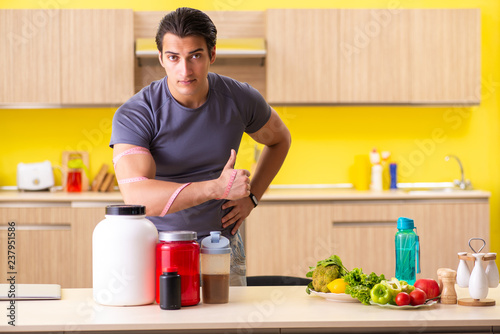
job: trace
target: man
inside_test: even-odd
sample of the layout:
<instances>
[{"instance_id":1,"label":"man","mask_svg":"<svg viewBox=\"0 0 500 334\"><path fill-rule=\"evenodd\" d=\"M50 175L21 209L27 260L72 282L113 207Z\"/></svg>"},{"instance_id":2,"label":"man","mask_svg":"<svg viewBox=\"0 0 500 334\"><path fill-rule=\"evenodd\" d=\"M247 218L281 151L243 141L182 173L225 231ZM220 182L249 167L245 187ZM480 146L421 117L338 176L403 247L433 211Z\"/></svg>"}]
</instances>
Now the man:
<instances>
[{"instance_id":1,"label":"man","mask_svg":"<svg viewBox=\"0 0 500 334\"><path fill-rule=\"evenodd\" d=\"M114 151L115 171L125 203L146 205L146 213L159 231L180 230L197 231L198 241L209 235L209 231L218 230L231 241L231 285L246 285L244 251L238 230L244 220L250 213L281 167L289 149L291 141L290 133L276 112L269 106L260 93L247 84L209 72L209 67L216 59L216 28L210 18L202 12L191 8L180 8L165 16L160 23L156 38L160 62L166 72L166 76L144 88L117 110L113 120L113 128L110 145ZM247 170L234 170L236 155L244 131L256 141L265 145L252 178Z\"/></svg>"}]
</instances>

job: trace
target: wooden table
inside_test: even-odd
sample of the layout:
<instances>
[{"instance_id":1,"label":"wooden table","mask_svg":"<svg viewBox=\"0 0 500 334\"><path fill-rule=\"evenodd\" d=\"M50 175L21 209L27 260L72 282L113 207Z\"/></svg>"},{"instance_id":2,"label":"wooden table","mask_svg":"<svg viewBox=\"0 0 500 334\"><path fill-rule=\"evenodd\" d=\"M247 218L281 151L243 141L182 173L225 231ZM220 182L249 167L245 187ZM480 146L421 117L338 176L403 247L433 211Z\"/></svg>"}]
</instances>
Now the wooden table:
<instances>
[{"instance_id":1,"label":"wooden table","mask_svg":"<svg viewBox=\"0 0 500 334\"><path fill-rule=\"evenodd\" d=\"M133 307L106 307L94 303L91 289L62 289L62 300L50 301L16 301L15 318L15 327L8 325L8 310L9 302L0 302L0 307L3 311L0 326L0 332L79 332L112 331L143 333L151 330L157 333L343 333L348 333L445 332L475 332L500 333L500 288L490 289L488 297L496 300L497 305L490 307L472 307L436 304L430 307L410 310L396 310L353 303L328 301L318 296L306 295L304 287L283 286L279 287L231 287L229 304L207 305L201 304L172 311L161 310L158 305L152 305ZM459 298L468 296L467 289L456 288Z\"/></svg>"}]
</instances>

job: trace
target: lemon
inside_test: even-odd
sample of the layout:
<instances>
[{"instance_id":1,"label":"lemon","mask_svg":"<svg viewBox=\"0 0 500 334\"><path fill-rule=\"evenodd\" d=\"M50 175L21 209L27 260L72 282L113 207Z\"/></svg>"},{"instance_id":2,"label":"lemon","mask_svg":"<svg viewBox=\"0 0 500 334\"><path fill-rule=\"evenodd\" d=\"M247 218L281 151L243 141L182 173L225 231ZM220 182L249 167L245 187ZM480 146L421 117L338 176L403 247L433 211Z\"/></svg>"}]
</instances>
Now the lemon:
<instances>
[{"instance_id":1,"label":"lemon","mask_svg":"<svg viewBox=\"0 0 500 334\"><path fill-rule=\"evenodd\" d=\"M345 293L345 291L347 284L343 279L344 278L339 278L334 280L327 285L327 287L331 293Z\"/></svg>"}]
</instances>

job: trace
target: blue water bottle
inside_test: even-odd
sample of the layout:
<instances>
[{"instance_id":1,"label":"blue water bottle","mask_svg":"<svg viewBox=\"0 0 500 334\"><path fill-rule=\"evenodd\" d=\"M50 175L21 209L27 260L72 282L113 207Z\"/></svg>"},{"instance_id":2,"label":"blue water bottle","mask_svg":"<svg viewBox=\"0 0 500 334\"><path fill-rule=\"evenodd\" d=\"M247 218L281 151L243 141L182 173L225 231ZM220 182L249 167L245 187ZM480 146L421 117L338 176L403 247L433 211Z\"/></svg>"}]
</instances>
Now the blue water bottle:
<instances>
[{"instance_id":1,"label":"blue water bottle","mask_svg":"<svg viewBox=\"0 0 500 334\"><path fill-rule=\"evenodd\" d=\"M412 286L416 280L416 273L420 273L420 253L419 238L415 231L414 221L408 218L400 217L397 222L398 231L395 236L396 269L395 277L399 280L403 280Z\"/></svg>"}]
</instances>

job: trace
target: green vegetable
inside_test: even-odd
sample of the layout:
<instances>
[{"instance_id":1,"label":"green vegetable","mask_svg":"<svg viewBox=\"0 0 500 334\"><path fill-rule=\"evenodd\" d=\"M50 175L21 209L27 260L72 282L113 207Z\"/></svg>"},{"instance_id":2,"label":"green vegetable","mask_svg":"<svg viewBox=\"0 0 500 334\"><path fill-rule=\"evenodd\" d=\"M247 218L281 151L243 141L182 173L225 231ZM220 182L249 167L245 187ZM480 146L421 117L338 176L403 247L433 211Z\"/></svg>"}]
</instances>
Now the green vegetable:
<instances>
[{"instance_id":1,"label":"green vegetable","mask_svg":"<svg viewBox=\"0 0 500 334\"><path fill-rule=\"evenodd\" d=\"M380 304L388 304L393 297L390 289L387 284L382 283L378 283L380 284L377 284L372 288L370 292L370 296L373 301L374 302Z\"/></svg>"},{"instance_id":2,"label":"green vegetable","mask_svg":"<svg viewBox=\"0 0 500 334\"><path fill-rule=\"evenodd\" d=\"M386 279L382 273L379 277L373 272L369 275L364 274L361 268L354 268L353 270L346 274L343 278L347 285L345 293L350 295L354 298L356 298L365 305L369 305L369 302L371 298L370 293L371 289L377 284Z\"/></svg>"},{"instance_id":3,"label":"green vegetable","mask_svg":"<svg viewBox=\"0 0 500 334\"><path fill-rule=\"evenodd\" d=\"M308 284L306 291L309 295L311 289L320 292L329 292L327 285L332 281L338 278L342 277L348 272L342 263L341 259L337 255L333 255L328 258L324 260L318 261L316 267L309 267L310 271L306 275L306 277L312 277L312 282Z\"/></svg>"},{"instance_id":4,"label":"green vegetable","mask_svg":"<svg viewBox=\"0 0 500 334\"><path fill-rule=\"evenodd\" d=\"M370 303L369 303L371 299L370 293L371 289L365 286L361 285L351 287L349 286L346 287L345 293L351 295L351 297L358 299L360 302L366 305L370 305Z\"/></svg>"},{"instance_id":5,"label":"green vegetable","mask_svg":"<svg viewBox=\"0 0 500 334\"><path fill-rule=\"evenodd\" d=\"M382 284L386 286L390 294L391 298L390 297L389 303L396 305L395 301L396 295L403 291L402 290L401 285L399 280L395 278L392 278L391 281L384 280L379 284Z\"/></svg>"},{"instance_id":6,"label":"green vegetable","mask_svg":"<svg viewBox=\"0 0 500 334\"><path fill-rule=\"evenodd\" d=\"M411 293L415 288L414 286L407 283L406 281L400 280L401 288L402 292Z\"/></svg>"}]
</instances>

